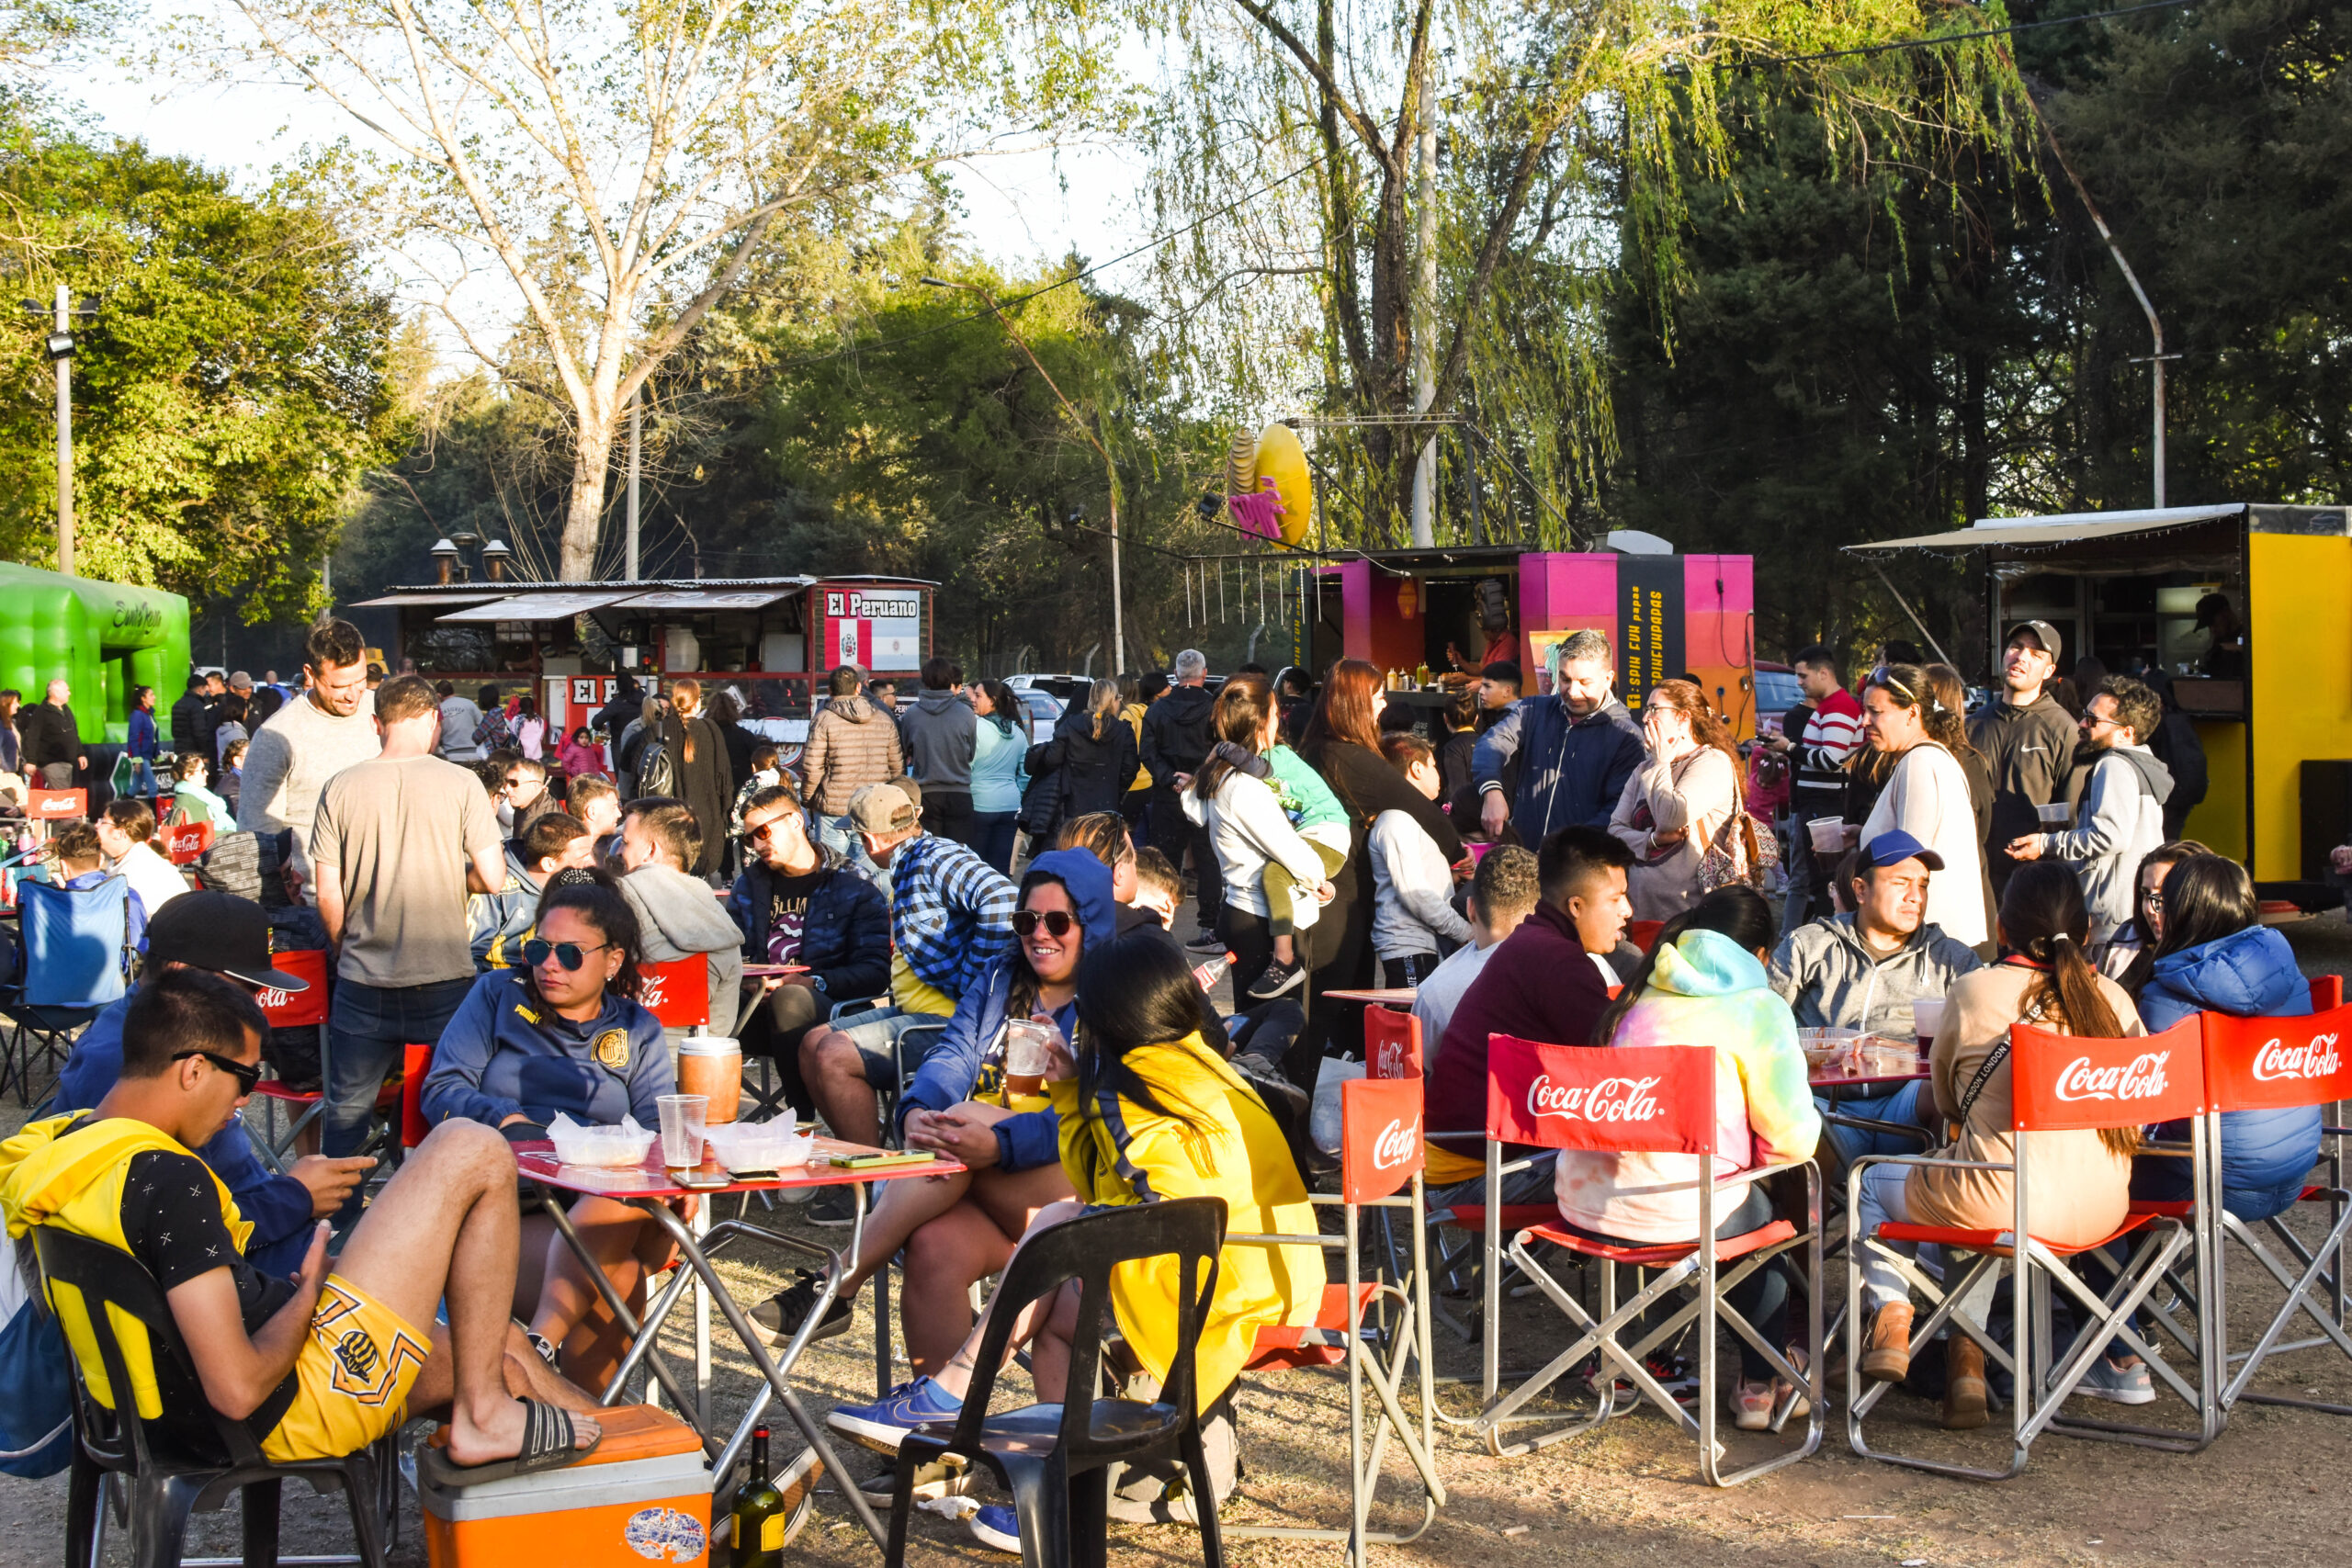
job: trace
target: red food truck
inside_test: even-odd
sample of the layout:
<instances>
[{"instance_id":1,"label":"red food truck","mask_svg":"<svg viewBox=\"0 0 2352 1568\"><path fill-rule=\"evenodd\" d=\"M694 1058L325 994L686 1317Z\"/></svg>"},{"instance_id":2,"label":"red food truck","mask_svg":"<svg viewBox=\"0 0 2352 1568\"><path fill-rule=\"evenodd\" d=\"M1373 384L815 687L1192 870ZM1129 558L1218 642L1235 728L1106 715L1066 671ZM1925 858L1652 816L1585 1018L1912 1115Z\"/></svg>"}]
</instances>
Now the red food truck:
<instances>
[{"instance_id":1,"label":"red food truck","mask_svg":"<svg viewBox=\"0 0 2352 1568\"><path fill-rule=\"evenodd\" d=\"M392 660L410 659L427 678L450 681L469 697L478 685L530 686L553 733L582 725L614 696L621 675L635 675L642 684L693 674L713 689L731 689L743 700L746 725L796 753L830 671L854 661L876 676L910 683L934 647L933 581L887 576L791 577L589 582L457 581L401 587L350 606L354 611L390 610L399 617Z\"/></svg>"}]
</instances>

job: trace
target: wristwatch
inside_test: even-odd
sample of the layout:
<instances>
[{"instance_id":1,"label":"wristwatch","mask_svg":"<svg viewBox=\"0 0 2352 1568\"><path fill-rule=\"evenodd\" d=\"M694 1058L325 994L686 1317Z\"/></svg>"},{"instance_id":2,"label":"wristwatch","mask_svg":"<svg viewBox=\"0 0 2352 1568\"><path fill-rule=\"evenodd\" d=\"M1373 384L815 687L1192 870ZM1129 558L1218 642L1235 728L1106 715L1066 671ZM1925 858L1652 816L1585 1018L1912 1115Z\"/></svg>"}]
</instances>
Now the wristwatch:
<instances>
[{"instance_id":1,"label":"wristwatch","mask_svg":"<svg viewBox=\"0 0 2352 1568\"><path fill-rule=\"evenodd\" d=\"M810 988L821 994L829 994L828 987L822 976L812 973L809 977L809 985Z\"/></svg>"}]
</instances>

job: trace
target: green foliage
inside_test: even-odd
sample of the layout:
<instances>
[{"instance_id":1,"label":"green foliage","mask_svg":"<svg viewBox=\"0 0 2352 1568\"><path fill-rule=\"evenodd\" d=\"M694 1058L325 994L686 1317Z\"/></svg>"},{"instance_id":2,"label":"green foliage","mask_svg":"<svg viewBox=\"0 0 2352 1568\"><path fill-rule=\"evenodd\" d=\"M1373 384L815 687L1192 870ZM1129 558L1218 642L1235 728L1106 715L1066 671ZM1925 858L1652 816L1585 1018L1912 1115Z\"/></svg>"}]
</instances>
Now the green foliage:
<instances>
[{"instance_id":1,"label":"green foliage","mask_svg":"<svg viewBox=\"0 0 2352 1568\"><path fill-rule=\"evenodd\" d=\"M242 197L220 175L126 141L108 148L17 121L0 152L0 265L33 300L47 300L59 282L98 302L96 316L76 323L74 378L77 568L85 575L172 588L200 603L233 599L247 624L322 608L316 575L357 476L383 457L393 423L382 367L392 318L386 299L368 287L358 259L319 215L278 191ZM51 561L55 531L53 386L45 318L20 311L0 343L0 553L19 560Z\"/></svg>"}]
</instances>

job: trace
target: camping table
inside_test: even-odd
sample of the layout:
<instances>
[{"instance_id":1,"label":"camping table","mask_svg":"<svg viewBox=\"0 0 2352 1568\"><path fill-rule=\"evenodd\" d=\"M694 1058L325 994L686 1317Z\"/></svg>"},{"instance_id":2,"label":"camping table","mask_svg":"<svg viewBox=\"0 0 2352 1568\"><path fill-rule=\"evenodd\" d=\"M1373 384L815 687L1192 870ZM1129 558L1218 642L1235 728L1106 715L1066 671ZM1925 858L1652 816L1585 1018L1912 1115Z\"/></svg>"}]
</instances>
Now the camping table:
<instances>
[{"instance_id":1,"label":"camping table","mask_svg":"<svg viewBox=\"0 0 2352 1568\"><path fill-rule=\"evenodd\" d=\"M714 1488L723 1485L772 1399L780 1402L835 1480L837 1489L879 1547L885 1531L862 1493L840 1464L822 1427L811 1418L789 1383L790 1372L834 1300L843 1273L856 1267L866 1213L866 1183L961 1173L965 1168L949 1158L871 1171L851 1171L824 1163L831 1155L878 1156L892 1152L819 1137L808 1166L768 1177L734 1179L702 1188L681 1185L662 1167L659 1141L639 1165L621 1168L571 1167L559 1162L548 1141L514 1145L520 1174L547 1198L547 1211L632 1344L601 1399L607 1405L617 1400L640 1359L699 1433L713 1459ZM691 1284L699 1302L715 1302L766 1382L723 1446L714 1449L703 1397L707 1396L708 1359L707 1328L697 1336L697 1397L690 1400L655 1348L659 1328ZM685 1262L639 1322L587 1254L557 1193L604 1196L644 1210L669 1235ZM710 1263L709 1253L739 1238L752 1239L815 1259L822 1268L823 1283L813 1310L780 1354L772 1356ZM851 1189L853 1217L847 1257L831 1247L741 1219L708 1224L707 1204L691 1227L669 1207L674 1200L839 1185Z\"/></svg>"},{"instance_id":2,"label":"camping table","mask_svg":"<svg viewBox=\"0 0 2352 1568\"><path fill-rule=\"evenodd\" d=\"M1835 1068L1808 1066L1809 1086L1816 1091L1826 1091L1834 1105L1838 1089L1892 1084L1928 1079L1931 1075L1923 1054L1909 1070L1885 1071L1851 1066Z\"/></svg>"},{"instance_id":3,"label":"camping table","mask_svg":"<svg viewBox=\"0 0 2352 1568\"><path fill-rule=\"evenodd\" d=\"M1359 1002L1392 1008L1409 1008L1417 997L1417 987L1347 989L1329 989L1319 993L1324 999L1330 1000Z\"/></svg>"}]
</instances>

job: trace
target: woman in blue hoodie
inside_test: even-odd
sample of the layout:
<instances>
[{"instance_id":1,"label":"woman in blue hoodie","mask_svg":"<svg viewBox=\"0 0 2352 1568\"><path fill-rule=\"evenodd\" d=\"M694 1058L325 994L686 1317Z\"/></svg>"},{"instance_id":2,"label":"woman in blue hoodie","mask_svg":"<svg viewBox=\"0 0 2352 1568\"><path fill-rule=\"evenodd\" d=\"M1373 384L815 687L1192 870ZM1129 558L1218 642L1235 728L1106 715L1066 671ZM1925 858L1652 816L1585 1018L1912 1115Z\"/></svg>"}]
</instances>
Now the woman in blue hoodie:
<instances>
[{"instance_id":1,"label":"woman in blue hoodie","mask_svg":"<svg viewBox=\"0 0 2352 1568\"><path fill-rule=\"evenodd\" d=\"M2162 883L2163 923L2148 981L2136 998L2142 1019L2152 1034L2203 1010L2240 1017L2301 1017L2312 1011L2309 987L2284 937L2260 923L2255 887L2242 864L2210 853L2180 861ZM2234 1111L2221 1117L2221 1155L2224 1208L2249 1224L2279 1213L2297 1201L2318 1152L2323 1120L2318 1107L2286 1110ZM2188 1160L2144 1155L2134 1163L2133 1198L2177 1201L2190 1195ZM2176 1123L2158 1134L2168 1142L2186 1139L2186 1127Z\"/></svg>"},{"instance_id":2,"label":"woman in blue hoodie","mask_svg":"<svg viewBox=\"0 0 2352 1568\"><path fill-rule=\"evenodd\" d=\"M1054 851L1035 857L1020 886L1012 949L989 965L979 983L965 991L950 1021L926 1055L897 1105L897 1123L907 1146L944 1152L968 1168L964 1175L883 1183L861 1245L861 1268L847 1275L816 1337L840 1333L850 1325L853 1301L868 1272L904 1247L907 1278L923 1282L902 1296L902 1333L917 1375L932 1372L957 1349L969 1331L968 1285L1000 1269L1032 1219L1046 1204L1074 1196L1061 1165L1058 1121L1041 1097L1027 1109L1009 1106L1002 1084L1007 1020L1017 1017L1047 1020L1073 1041L1077 968L1086 944L1115 935L1118 916L1109 867L1089 852ZM749 1314L762 1336L780 1344L799 1329L814 1304L820 1281L804 1270L797 1280Z\"/></svg>"}]
</instances>

